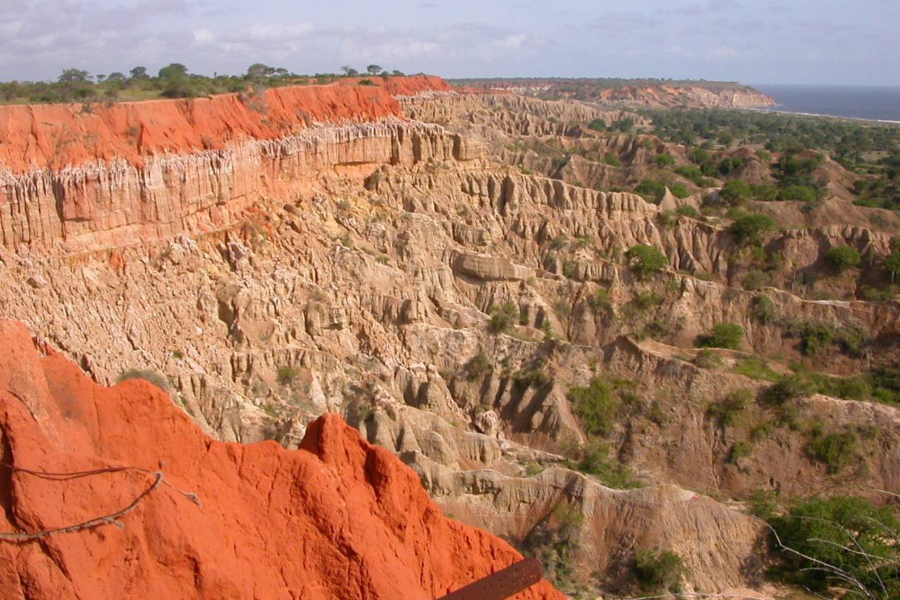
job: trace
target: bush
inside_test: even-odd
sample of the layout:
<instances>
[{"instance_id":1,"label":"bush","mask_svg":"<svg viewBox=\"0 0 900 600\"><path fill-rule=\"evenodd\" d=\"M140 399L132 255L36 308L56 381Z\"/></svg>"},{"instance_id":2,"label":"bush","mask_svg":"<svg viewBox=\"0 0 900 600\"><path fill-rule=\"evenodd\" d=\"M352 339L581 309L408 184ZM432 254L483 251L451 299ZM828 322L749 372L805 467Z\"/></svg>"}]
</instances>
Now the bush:
<instances>
[{"instance_id":1,"label":"bush","mask_svg":"<svg viewBox=\"0 0 900 600\"><path fill-rule=\"evenodd\" d=\"M790 402L805 398L811 396L816 390L814 384L807 378L801 375L788 375L783 377L779 380L764 393L763 397L764 403L774 406L782 406Z\"/></svg>"},{"instance_id":2,"label":"bush","mask_svg":"<svg viewBox=\"0 0 900 600\"><path fill-rule=\"evenodd\" d=\"M677 207L675 211L679 215L694 219L699 219L701 216L699 212L692 206L687 204L684 204Z\"/></svg>"},{"instance_id":3,"label":"bush","mask_svg":"<svg viewBox=\"0 0 900 600\"><path fill-rule=\"evenodd\" d=\"M825 464L829 474L836 474L850 464L856 457L857 437L852 431L824 433L818 425L811 430L812 438L806 446L806 452L810 458Z\"/></svg>"},{"instance_id":4,"label":"bush","mask_svg":"<svg viewBox=\"0 0 900 600\"><path fill-rule=\"evenodd\" d=\"M519 310L516 304L511 301L506 301L501 307L493 309L488 328L491 333L498 334L506 332L512 328L519 320Z\"/></svg>"},{"instance_id":5,"label":"bush","mask_svg":"<svg viewBox=\"0 0 900 600\"><path fill-rule=\"evenodd\" d=\"M690 196L690 192L683 184L673 183L668 186L671 193L677 198L682 199Z\"/></svg>"},{"instance_id":6,"label":"bush","mask_svg":"<svg viewBox=\"0 0 900 600\"><path fill-rule=\"evenodd\" d=\"M776 382L783 376L780 373L770 368L766 362L758 358L748 358L737 363L734 369L735 372L755 380L762 380Z\"/></svg>"},{"instance_id":7,"label":"bush","mask_svg":"<svg viewBox=\"0 0 900 600\"><path fill-rule=\"evenodd\" d=\"M702 335L697 338L697 345L701 347L723 348L736 350L740 347L744 332L742 327L733 323L717 323L709 334Z\"/></svg>"},{"instance_id":8,"label":"bush","mask_svg":"<svg viewBox=\"0 0 900 600\"><path fill-rule=\"evenodd\" d=\"M599 288L588 298L588 305L595 314L599 314L603 313L607 314L611 314L614 310L611 298L608 290L604 288Z\"/></svg>"},{"instance_id":9,"label":"bush","mask_svg":"<svg viewBox=\"0 0 900 600\"><path fill-rule=\"evenodd\" d=\"M527 389L533 387L538 388L542 388L552 383L551 376L544 371L544 365L542 361L538 361L530 367L517 371L513 376L514 383L521 388Z\"/></svg>"},{"instance_id":10,"label":"bush","mask_svg":"<svg viewBox=\"0 0 900 600\"><path fill-rule=\"evenodd\" d=\"M574 387L570 389L568 396L575 412L580 418L585 431L590 434L601 435L608 434L614 426L621 403L614 393L611 386L598 378L594 378L587 387Z\"/></svg>"},{"instance_id":11,"label":"bush","mask_svg":"<svg viewBox=\"0 0 900 600\"><path fill-rule=\"evenodd\" d=\"M656 158L656 163L659 168L664 168L670 166L674 164L674 158L667 154L659 154Z\"/></svg>"},{"instance_id":12,"label":"bush","mask_svg":"<svg viewBox=\"0 0 900 600\"><path fill-rule=\"evenodd\" d=\"M626 257L632 265L632 268L640 280L644 280L648 277L661 270L668 265L668 259L662 252L653 246L645 245L632 246L627 252Z\"/></svg>"},{"instance_id":13,"label":"bush","mask_svg":"<svg viewBox=\"0 0 900 600\"><path fill-rule=\"evenodd\" d=\"M641 482L636 479L628 467L609 458L610 450L609 446L596 440L592 440L578 448L572 456L567 457L566 466L583 473L596 476L608 487L615 489L632 489L642 487Z\"/></svg>"},{"instance_id":14,"label":"bush","mask_svg":"<svg viewBox=\"0 0 900 600\"><path fill-rule=\"evenodd\" d=\"M732 224L729 230L740 244L760 244L762 240L763 235L775 229L775 223L773 219L767 215L755 214L749 214L737 218Z\"/></svg>"},{"instance_id":15,"label":"bush","mask_svg":"<svg viewBox=\"0 0 900 600\"><path fill-rule=\"evenodd\" d=\"M686 568L680 556L672 551L655 548L642 550L635 556L635 568L637 576L642 588L646 590L673 591L678 592L683 578L686 572Z\"/></svg>"},{"instance_id":16,"label":"bush","mask_svg":"<svg viewBox=\"0 0 900 600\"><path fill-rule=\"evenodd\" d=\"M292 384L300 374L299 370L291 366L284 366L278 369L277 377L278 383L284 386L287 386Z\"/></svg>"},{"instance_id":17,"label":"bush","mask_svg":"<svg viewBox=\"0 0 900 600\"><path fill-rule=\"evenodd\" d=\"M163 391L168 391L170 388L170 382L165 376L156 372L148 370L130 369L121 374L116 381L120 383L132 379L142 379L150 383Z\"/></svg>"},{"instance_id":18,"label":"bush","mask_svg":"<svg viewBox=\"0 0 900 600\"><path fill-rule=\"evenodd\" d=\"M742 286L745 290L752 291L758 290L769 284L769 276L764 272L755 268L746 273L742 281Z\"/></svg>"},{"instance_id":19,"label":"bush","mask_svg":"<svg viewBox=\"0 0 900 600\"><path fill-rule=\"evenodd\" d=\"M665 193L665 186L660 182L652 180L642 180L635 189L635 192L640 195L649 202L655 202Z\"/></svg>"},{"instance_id":20,"label":"bush","mask_svg":"<svg viewBox=\"0 0 900 600\"><path fill-rule=\"evenodd\" d=\"M751 303L751 317L758 322L762 324L772 324L776 319L775 305L769 297L765 296L756 296Z\"/></svg>"},{"instance_id":21,"label":"bush","mask_svg":"<svg viewBox=\"0 0 900 600\"><path fill-rule=\"evenodd\" d=\"M617 168L622 166L620 159L615 154L608 153L603 156L602 162L607 165L612 166Z\"/></svg>"},{"instance_id":22,"label":"bush","mask_svg":"<svg viewBox=\"0 0 900 600\"><path fill-rule=\"evenodd\" d=\"M825 592L830 588L841 588L848 592L844 597L896 598L900 593L895 571L897 562L900 558L900 541L896 532L900 530L900 522L891 507L875 505L865 498L842 496L799 501L783 516L772 519L771 523L782 545L795 551L776 553L781 562L780 573L787 582L797 584L816 592ZM870 590L870 594L861 594L861 590L847 581L848 577ZM887 594L881 591L882 582L886 586Z\"/></svg>"},{"instance_id":23,"label":"bush","mask_svg":"<svg viewBox=\"0 0 900 600\"><path fill-rule=\"evenodd\" d=\"M693 363L700 368L712 369L722 364L722 359L718 354L711 350L707 349L703 349L695 356Z\"/></svg>"},{"instance_id":24,"label":"bush","mask_svg":"<svg viewBox=\"0 0 900 600\"><path fill-rule=\"evenodd\" d=\"M749 442L741 440L735 443L732 447L727 460L729 464L737 464L740 459L749 456L752 452L752 446Z\"/></svg>"},{"instance_id":25,"label":"bush","mask_svg":"<svg viewBox=\"0 0 900 600\"><path fill-rule=\"evenodd\" d=\"M749 184L745 182L736 180L726 182L721 190L719 194L723 201L732 206L739 204L752 196L752 190Z\"/></svg>"},{"instance_id":26,"label":"bush","mask_svg":"<svg viewBox=\"0 0 900 600\"><path fill-rule=\"evenodd\" d=\"M859 252L852 248L847 246L838 246L827 251L824 256L825 261L839 274L850 268L858 268L861 264L862 258Z\"/></svg>"},{"instance_id":27,"label":"bush","mask_svg":"<svg viewBox=\"0 0 900 600\"><path fill-rule=\"evenodd\" d=\"M753 391L747 388L730 392L725 398L714 404L710 405L707 411L707 415L710 419L718 422L721 427L732 427L737 424L740 414L753 399Z\"/></svg>"},{"instance_id":28,"label":"bush","mask_svg":"<svg viewBox=\"0 0 900 600\"><path fill-rule=\"evenodd\" d=\"M900 274L900 252L895 252L887 257L884 262L884 267L889 276L890 274L892 285Z\"/></svg>"},{"instance_id":29,"label":"bush","mask_svg":"<svg viewBox=\"0 0 900 600\"><path fill-rule=\"evenodd\" d=\"M470 381L481 379L489 375L493 372L494 368L488 356L482 350L466 363L464 370L466 378Z\"/></svg>"}]
</instances>

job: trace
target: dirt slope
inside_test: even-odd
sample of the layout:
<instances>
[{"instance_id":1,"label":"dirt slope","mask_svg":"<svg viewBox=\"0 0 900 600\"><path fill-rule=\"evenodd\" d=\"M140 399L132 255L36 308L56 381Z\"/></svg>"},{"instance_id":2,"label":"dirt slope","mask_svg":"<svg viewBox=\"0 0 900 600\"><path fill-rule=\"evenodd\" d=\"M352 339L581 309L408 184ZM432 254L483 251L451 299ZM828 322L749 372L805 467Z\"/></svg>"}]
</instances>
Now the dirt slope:
<instances>
[{"instance_id":1,"label":"dirt slope","mask_svg":"<svg viewBox=\"0 0 900 600\"><path fill-rule=\"evenodd\" d=\"M121 521L122 529L108 525L23 543L0 541L0 596L7 599L96 598L321 599L432 599L515 562L520 556L505 543L484 532L444 518L422 488L413 472L387 451L367 444L335 415L325 415L310 426L299 451L288 451L271 442L248 446L219 443L208 438L156 388L137 380L109 389L96 385L60 354L37 346L21 323L0 321L0 438L3 450L0 528L3 532L31 532L85 521L120 509L148 488L154 477L134 472L106 473L54 482L13 469L34 469L64 473L131 466L164 473L168 484L198 494L202 507L168 487L157 488ZM518 596L519 600L562 598L546 583Z\"/></svg>"}]
</instances>

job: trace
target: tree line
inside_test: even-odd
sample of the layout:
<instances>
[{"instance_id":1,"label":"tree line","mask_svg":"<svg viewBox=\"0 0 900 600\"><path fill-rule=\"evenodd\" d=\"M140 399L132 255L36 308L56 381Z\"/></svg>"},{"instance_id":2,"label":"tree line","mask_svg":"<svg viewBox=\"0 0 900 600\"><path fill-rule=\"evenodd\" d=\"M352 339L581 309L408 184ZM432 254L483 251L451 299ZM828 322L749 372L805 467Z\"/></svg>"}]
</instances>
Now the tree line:
<instances>
[{"instance_id":1,"label":"tree line","mask_svg":"<svg viewBox=\"0 0 900 600\"><path fill-rule=\"evenodd\" d=\"M126 73L93 74L81 68L65 68L55 81L13 81L0 83L0 103L20 103L115 102L121 100L143 100L157 98L190 98L226 93L238 93L272 87L331 83L341 77L358 77L362 74L357 69L347 66L342 67L339 73L317 73L313 75L301 75L284 68L255 63L242 75L221 75L217 73L212 76L193 73L183 63L172 63L160 69L154 76L145 66L136 66ZM365 69L365 75L385 77L404 76L399 70L388 71L373 63ZM364 85L372 81L364 79L359 83Z\"/></svg>"}]
</instances>

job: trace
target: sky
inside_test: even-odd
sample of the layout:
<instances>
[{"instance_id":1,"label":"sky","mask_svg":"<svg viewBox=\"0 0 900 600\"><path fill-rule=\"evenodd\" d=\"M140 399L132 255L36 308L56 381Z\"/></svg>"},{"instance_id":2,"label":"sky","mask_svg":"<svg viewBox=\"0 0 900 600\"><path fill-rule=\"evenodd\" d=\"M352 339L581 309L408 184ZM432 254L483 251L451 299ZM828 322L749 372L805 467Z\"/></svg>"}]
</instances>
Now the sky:
<instances>
[{"instance_id":1,"label":"sky","mask_svg":"<svg viewBox=\"0 0 900 600\"><path fill-rule=\"evenodd\" d=\"M777 84L900 85L900 58L896 31L900 23L900 0L430 0L49 0L0 0L0 80L52 80L65 68L81 68L95 74L128 71L139 64L154 72L170 62L182 62L194 73L243 73L251 63L260 62L299 73L335 72L345 65L362 70L371 63L409 73L424 72L450 77L528 76L689 78Z\"/></svg>"}]
</instances>

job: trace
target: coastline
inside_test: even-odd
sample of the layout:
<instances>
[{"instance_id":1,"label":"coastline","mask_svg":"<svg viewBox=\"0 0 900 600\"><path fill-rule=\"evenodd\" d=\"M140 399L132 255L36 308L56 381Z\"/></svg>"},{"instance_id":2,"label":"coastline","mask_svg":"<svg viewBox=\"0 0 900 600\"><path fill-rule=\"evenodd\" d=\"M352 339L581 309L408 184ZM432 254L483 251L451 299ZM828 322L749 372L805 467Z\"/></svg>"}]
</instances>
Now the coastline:
<instances>
[{"instance_id":1,"label":"coastline","mask_svg":"<svg viewBox=\"0 0 900 600\"><path fill-rule=\"evenodd\" d=\"M824 118L882 125L890 125L895 126L900 125L900 120L878 119L859 117L844 116L828 114L814 113L794 111L779 109L780 104L773 107L746 107L742 109L755 112L816 118Z\"/></svg>"}]
</instances>

